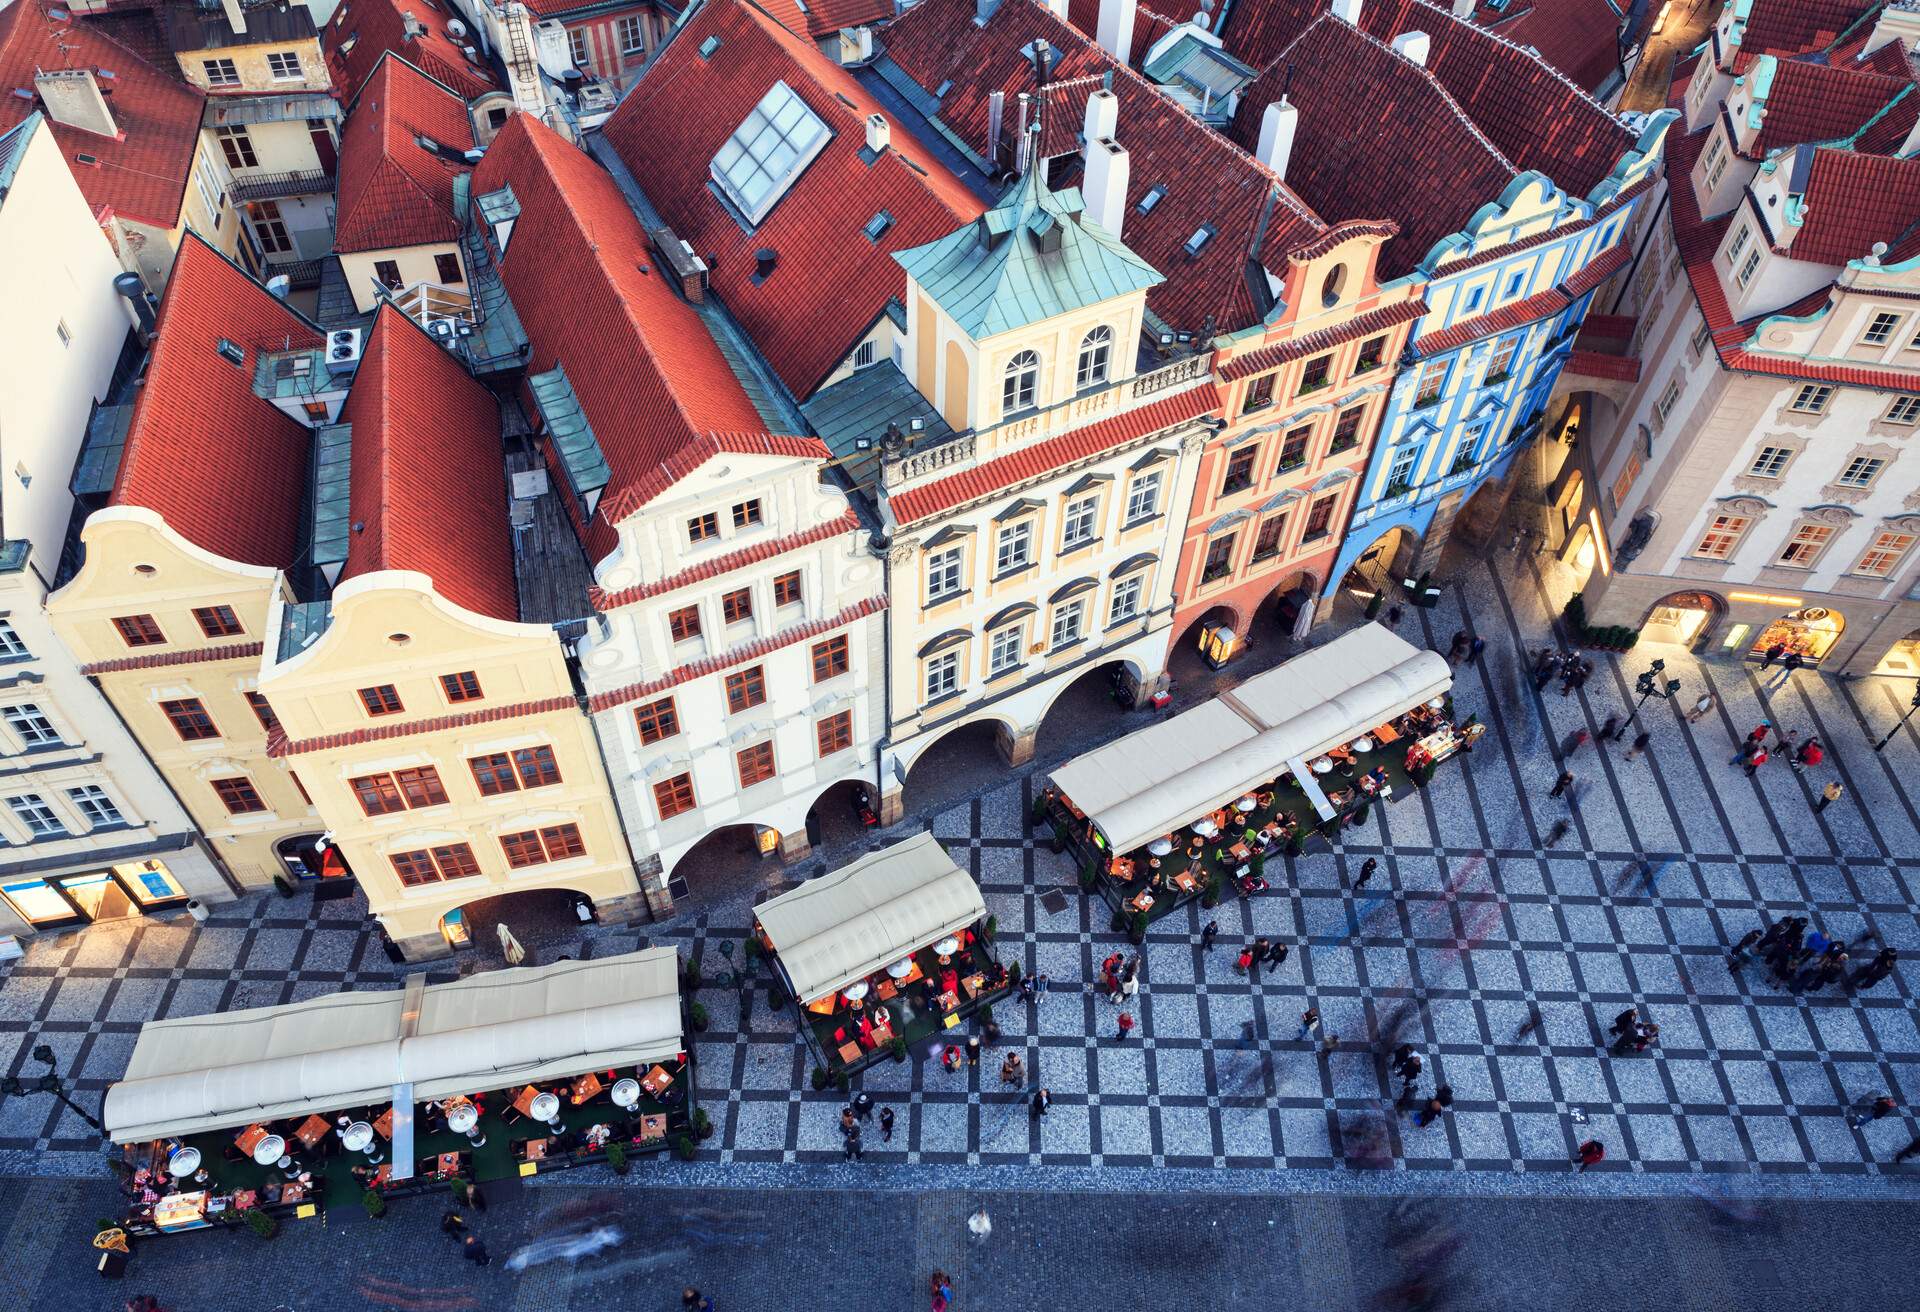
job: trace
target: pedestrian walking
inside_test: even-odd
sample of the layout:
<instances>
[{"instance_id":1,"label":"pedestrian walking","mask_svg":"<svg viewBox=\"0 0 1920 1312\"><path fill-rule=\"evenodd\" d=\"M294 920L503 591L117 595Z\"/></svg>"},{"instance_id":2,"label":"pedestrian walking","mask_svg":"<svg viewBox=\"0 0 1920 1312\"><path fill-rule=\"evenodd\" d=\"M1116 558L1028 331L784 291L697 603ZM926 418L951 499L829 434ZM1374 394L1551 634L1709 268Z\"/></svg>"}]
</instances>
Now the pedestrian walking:
<instances>
[{"instance_id":1,"label":"pedestrian walking","mask_svg":"<svg viewBox=\"0 0 1920 1312\"><path fill-rule=\"evenodd\" d=\"M1046 1115L1051 1105L1051 1098L1050 1091L1043 1087L1036 1090L1030 1101L1031 1116L1037 1119Z\"/></svg>"},{"instance_id":2,"label":"pedestrian walking","mask_svg":"<svg viewBox=\"0 0 1920 1312\"><path fill-rule=\"evenodd\" d=\"M1210 951L1218 932L1217 921L1209 920L1203 928L1201 935L1201 944L1203 951Z\"/></svg>"},{"instance_id":3,"label":"pedestrian walking","mask_svg":"<svg viewBox=\"0 0 1920 1312\"><path fill-rule=\"evenodd\" d=\"M1825 750L1816 739L1809 737L1794 756L1793 765L1796 770L1818 766L1824 761Z\"/></svg>"},{"instance_id":4,"label":"pedestrian walking","mask_svg":"<svg viewBox=\"0 0 1920 1312\"><path fill-rule=\"evenodd\" d=\"M458 1240L462 1237L467 1228L463 1218L455 1212L448 1211L442 1215L441 1228L444 1233Z\"/></svg>"},{"instance_id":5,"label":"pedestrian walking","mask_svg":"<svg viewBox=\"0 0 1920 1312\"><path fill-rule=\"evenodd\" d=\"M1252 953L1256 964L1264 962L1271 944L1266 937L1256 937L1252 944Z\"/></svg>"},{"instance_id":6,"label":"pedestrian walking","mask_svg":"<svg viewBox=\"0 0 1920 1312\"><path fill-rule=\"evenodd\" d=\"M685 1309L697 1309L702 1300L702 1296L696 1287L688 1286L683 1288L682 1303Z\"/></svg>"},{"instance_id":7,"label":"pedestrian walking","mask_svg":"<svg viewBox=\"0 0 1920 1312\"><path fill-rule=\"evenodd\" d=\"M1897 957L1895 949L1888 947L1879 952L1870 963L1856 971L1849 982L1852 989L1856 991L1870 988L1890 974Z\"/></svg>"},{"instance_id":8,"label":"pedestrian walking","mask_svg":"<svg viewBox=\"0 0 1920 1312\"><path fill-rule=\"evenodd\" d=\"M1134 1017L1129 1013L1124 1011L1119 1014L1117 1025L1116 1041L1125 1041L1134 1027Z\"/></svg>"},{"instance_id":9,"label":"pedestrian walking","mask_svg":"<svg viewBox=\"0 0 1920 1312\"><path fill-rule=\"evenodd\" d=\"M1403 615L1402 607L1397 603L1388 608L1385 618L1387 626L1391 629L1397 629Z\"/></svg>"},{"instance_id":10,"label":"pedestrian walking","mask_svg":"<svg viewBox=\"0 0 1920 1312\"><path fill-rule=\"evenodd\" d=\"M1775 740L1772 750L1773 755L1790 759L1798 744L1799 735L1798 731L1784 731L1776 730Z\"/></svg>"},{"instance_id":11,"label":"pedestrian walking","mask_svg":"<svg viewBox=\"0 0 1920 1312\"><path fill-rule=\"evenodd\" d=\"M991 1237L993 1227L990 1215L984 1206L969 1217L966 1224L970 1235L975 1241L983 1243Z\"/></svg>"},{"instance_id":12,"label":"pedestrian walking","mask_svg":"<svg viewBox=\"0 0 1920 1312\"><path fill-rule=\"evenodd\" d=\"M1378 860L1370 855L1362 863L1359 874L1354 886L1357 889L1364 886L1372 877L1378 868Z\"/></svg>"},{"instance_id":13,"label":"pedestrian walking","mask_svg":"<svg viewBox=\"0 0 1920 1312\"><path fill-rule=\"evenodd\" d=\"M1563 796L1572 784L1574 779L1573 773L1564 769L1559 775L1549 795L1556 798Z\"/></svg>"},{"instance_id":14,"label":"pedestrian walking","mask_svg":"<svg viewBox=\"0 0 1920 1312\"><path fill-rule=\"evenodd\" d=\"M1549 848L1556 846L1559 841L1564 838L1570 827L1568 821L1563 817L1556 820L1550 828L1545 838L1545 846Z\"/></svg>"},{"instance_id":15,"label":"pedestrian walking","mask_svg":"<svg viewBox=\"0 0 1920 1312\"><path fill-rule=\"evenodd\" d=\"M1823 789L1820 798L1815 802L1814 810L1816 814L1822 812L1834 802L1839 800L1844 794L1844 787L1837 781L1829 781Z\"/></svg>"},{"instance_id":16,"label":"pedestrian walking","mask_svg":"<svg viewBox=\"0 0 1920 1312\"><path fill-rule=\"evenodd\" d=\"M1139 986L1137 971L1131 970L1123 974L1121 985L1121 995L1123 1003L1132 999L1137 996Z\"/></svg>"},{"instance_id":17,"label":"pedestrian walking","mask_svg":"<svg viewBox=\"0 0 1920 1312\"><path fill-rule=\"evenodd\" d=\"M1620 716L1616 714L1611 714L1604 720L1599 733L1599 741L1603 743L1612 740L1617 740L1620 733Z\"/></svg>"},{"instance_id":18,"label":"pedestrian walking","mask_svg":"<svg viewBox=\"0 0 1920 1312\"><path fill-rule=\"evenodd\" d=\"M1404 1063L1399 1072L1403 1080L1403 1095L1409 1092L1417 1082L1423 1072L1424 1066L1422 1058L1415 1053Z\"/></svg>"},{"instance_id":19,"label":"pedestrian walking","mask_svg":"<svg viewBox=\"0 0 1920 1312\"><path fill-rule=\"evenodd\" d=\"M1486 646L1486 639L1475 636L1469 645L1468 662L1477 666Z\"/></svg>"},{"instance_id":20,"label":"pedestrian walking","mask_svg":"<svg viewBox=\"0 0 1920 1312\"><path fill-rule=\"evenodd\" d=\"M477 1182L468 1185L467 1196L469 1205L477 1212L484 1213L488 1210L484 1194Z\"/></svg>"},{"instance_id":21,"label":"pedestrian walking","mask_svg":"<svg viewBox=\"0 0 1920 1312\"><path fill-rule=\"evenodd\" d=\"M853 1104L853 1110L857 1118L861 1121L869 1121L873 1116L874 1102L871 1096L862 1091L856 1095Z\"/></svg>"},{"instance_id":22,"label":"pedestrian walking","mask_svg":"<svg viewBox=\"0 0 1920 1312\"><path fill-rule=\"evenodd\" d=\"M1424 1127L1440 1117L1450 1108L1453 1102L1453 1095L1449 1085L1441 1085L1436 1090L1434 1096L1430 1098L1420 1112L1415 1114L1415 1124Z\"/></svg>"},{"instance_id":23,"label":"pedestrian walking","mask_svg":"<svg viewBox=\"0 0 1920 1312\"><path fill-rule=\"evenodd\" d=\"M1573 732L1568 739L1564 748L1564 756L1571 757L1590 741L1589 730L1583 727Z\"/></svg>"},{"instance_id":24,"label":"pedestrian walking","mask_svg":"<svg viewBox=\"0 0 1920 1312\"><path fill-rule=\"evenodd\" d=\"M1916 1136L1904 1147L1896 1153L1893 1159L1895 1164L1903 1163L1910 1158L1920 1154L1920 1136Z\"/></svg>"},{"instance_id":25,"label":"pedestrian walking","mask_svg":"<svg viewBox=\"0 0 1920 1312\"><path fill-rule=\"evenodd\" d=\"M1687 713L1685 717L1688 723L1696 723L1713 710L1716 704L1716 698L1711 692L1704 693L1694 702L1693 706Z\"/></svg>"},{"instance_id":26,"label":"pedestrian walking","mask_svg":"<svg viewBox=\"0 0 1920 1312\"><path fill-rule=\"evenodd\" d=\"M1006 1054L1000 1073L1003 1085L1016 1086L1023 1082L1024 1075L1020 1053L1011 1051Z\"/></svg>"},{"instance_id":27,"label":"pedestrian walking","mask_svg":"<svg viewBox=\"0 0 1920 1312\"><path fill-rule=\"evenodd\" d=\"M943 1272L936 1270L932 1275L931 1282L932 1308L933 1312L949 1312L954 1295L950 1278Z\"/></svg>"},{"instance_id":28,"label":"pedestrian walking","mask_svg":"<svg viewBox=\"0 0 1920 1312\"><path fill-rule=\"evenodd\" d=\"M844 1137L851 1134L855 1131L857 1125L852 1106L843 1108L840 1118L839 1128Z\"/></svg>"},{"instance_id":29,"label":"pedestrian walking","mask_svg":"<svg viewBox=\"0 0 1920 1312\"><path fill-rule=\"evenodd\" d=\"M1779 680L1784 683L1786 679L1803 667L1805 662L1803 655L1797 650L1788 652L1783 663L1783 672Z\"/></svg>"},{"instance_id":30,"label":"pedestrian walking","mask_svg":"<svg viewBox=\"0 0 1920 1312\"><path fill-rule=\"evenodd\" d=\"M463 1258L479 1266L484 1267L490 1264L490 1256L483 1242L476 1235L468 1234L463 1241Z\"/></svg>"},{"instance_id":31,"label":"pedestrian walking","mask_svg":"<svg viewBox=\"0 0 1920 1312\"><path fill-rule=\"evenodd\" d=\"M1622 1039L1631 1033L1639 1018L1637 1007L1629 1007L1616 1017L1609 1028L1609 1033L1617 1039Z\"/></svg>"},{"instance_id":32,"label":"pedestrian walking","mask_svg":"<svg viewBox=\"0 0 1920 1312\"><path fill-rule=\"evenodd\" d=\"M1456 630L1451 639L1447 656L1448 664L1457 664L1469 646L1469 638L1464 630Z\"/></svg>"},{"instance_id":33,"label":"pedestrian walking","mask_svg":"<svg viewBox=\"0 0 1920 1312\"><path fill-rule=\"evenodd\" d=\"M1870 1123L1884 1118L1897 1110L1897 1104L1893 1098L1883 1093L1870 1099L1864 1098L1857 1100L1847 1117L1849 1127L1857 1130Z\"/></svg>"},{"instance_id":34,"label":"pedestrian walking","mask_svg":"<svg viewBox=\"0 0 1920 1312\"><path fill-rule=\"evenodd\" d=\"M1574 688L1579 682L1581 676L1580 667L1576 661L1570 660L1563 665L1560 677L1561 681L1560 694L1564 698L1570 695Z\"/></svg>"},{"instance_id":35,"label":"pedestrian walking","mask_svg":"<svg viewBox=\"0 0 1920 1312\"><path fill-rule=\"evenodd\" d=\"M1317 1009L1309 1007L1302 1014L1302 1023L1297 1039L1306 1039L1321 1026L1321 1017Z\"/></svg>"},{"instance_id":36,"label":"pedestrian walking","mask_svg":"<svg viewBox=\"0 0 1920 1312\"><path fill-rule=\"evenodd\" d=\"M891 1106L881 1108L879 1115L879 1122L883 1143L890 1142L895 1122L895 1112Z\"/></svg>"},{"instance_id":37,"label":"pedestrian walking","mask_svg":"<svg viewBox=\"0 0 1920 1312\"><path fill-rule=\"evenodd\" d=\"M1403 1042L1392 1051L1389 1070L1398 1074L1414 1055L1414 1049L1412 1044Z\"/></svg>"},{"instance_id":38,"label":"pedestrian walking","mask_svg":"<svg viewBox=\"0 0 1920 1312\"><path fill-rule=\"evenodd\" d=\"M1283 942L1276 940L1269 949L1265 963L1271 968L1276 968L1284 963L1289 953L1289 946Z\"/></svg>"},{"instance_id":39,"label":"pedestrian walking","mask_svg":"<svg viewBox=\"0 0 1920 1312\"><path fill-rule=\"evenodd\" d=\"M1728 955L1729 971L1738 971L1747 964L1752 950L1762 937L1762 930L1752 928L1736 944Z\"/></svg>"},{"instance_id":40,"label":"pedestrian walking","mask_svg":"<svg viewBox=\"0 0 1920 1312\"><path fill-rule=\"evenodd\" d=\"M981 1035L976 1034L968 1036L966 1043L966 1061L968 1066L977 1066L980 1058L982 1044Z\"/></svg>"},{"instance_id":41,"label":"pedestrian walking","mask_svg":"<svg viewBox=\"0 0 1920 1312\"><path fill-rule=\"evenodd\" d=\"M1754 778L1758 768L1766 763L1770 755L1764 747L1760 747L1749 755L1744 766L1746 774L1749 778Z\"/></svg>"},{"instance_id":42,"label":"pedestrian walking","mask_svg":"<svg viewBox=\"0 0 1920 1312\"><path fill-rule=\"evenodd\" d=\"M1784 644L1775 643L1764 650L1760 668L1763 672L1768 669L1784 655L1786 649Z\"/></svg>"},{"instance_id":43,"label":"pedestrian walking","mask_svg":"<svg viewBox=\"0 0 1920 1312\"><path fill-rule=\"evenodd\" d=\"M861 1134L856 1123L855 1129L844 1137L844 1160L851 1161L863 1156Z\"/></svg>"},{"instance_id":44,"label":"pedestrian walking","mask_svg":"<svg viewBox=\"0 0 1920 1312\"><path fill-rule=\"evenodd\" d=\"M1253 953L1250 945L1242 949L1236 959L1236 968L1239 972L1250 975L1253 962Z\"/></svg>"},{"instance_id":45,"label":"pedestrian walking","mask_svg":"<svg viewBox=\"0 0 1920 1312\"><path fill-rule=\"evenodd\" d=\"M1648 748L1651 736L1649 731L1641 730L1633 739L1629 749L1625 754L1625 760L1632 761Z\"/></svg>"},{"instance_id":46,"label":"pedestrian walking","mask_svg":"<svg viewBox=\"0 0 1920 1312\"><path fill-rule=\"evenodd\" d=\"M1604 1160L1606 1147L1596 1139L1590 1139L1579 1145L1577 1159L1578 1169L1581 1173Z\"/></svg>"}]
</instances>

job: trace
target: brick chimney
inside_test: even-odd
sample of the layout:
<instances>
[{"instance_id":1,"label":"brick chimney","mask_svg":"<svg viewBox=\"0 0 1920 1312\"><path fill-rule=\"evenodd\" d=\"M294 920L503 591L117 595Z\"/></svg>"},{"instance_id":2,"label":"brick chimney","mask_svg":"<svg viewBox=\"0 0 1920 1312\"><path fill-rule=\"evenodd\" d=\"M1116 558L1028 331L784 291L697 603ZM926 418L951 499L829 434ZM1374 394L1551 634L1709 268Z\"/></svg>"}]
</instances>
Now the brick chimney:
<instances>
[{"instance_id":1,"label":"brick chimney","mask_svg":"<svg viewBox=\"0 0 1920 1312\"><path fill-rule=\"evenodd\" d=\"M877 155L885 152L890 144L890 125L885 116L879 113L875 113L867 117L865 125L865 134L866 148Z\"/></svg>"},{"instance_id":2,"label":"brick chimney","mask_svg":"<svg viewBox=\"0 0 1920 1312\"><path fill-rule=\"evenodd\" d=\"M1117 239L1121 238L1127 203L1127 191L1130 179L1130 159L1128 151L1110 138L1087 141L1085 149L1084 198L1086 205L1086 217Z\"/></svg>"},{"instance_id":3,"label":"brick chimney","mask_svg":"<svg viewBox=\"0 0 1920 1312\"><path fill-rule=\"evenodd\" d=\"M1355 27L1359 26L1363 0L1332 0L1331 11L1335 17Z\"/></svg>"},{"instance_id":4,"label":"brick chimney","mask_svg":"<svg viewBox=\"0 0 1920 1312\"><path fill-rule=\"evenodd\" d=\"M36 72L34 86L49 118L55 123L112 138L119 137L117 126L92 69L68 69Z\"/></svg>"}]
</instances>

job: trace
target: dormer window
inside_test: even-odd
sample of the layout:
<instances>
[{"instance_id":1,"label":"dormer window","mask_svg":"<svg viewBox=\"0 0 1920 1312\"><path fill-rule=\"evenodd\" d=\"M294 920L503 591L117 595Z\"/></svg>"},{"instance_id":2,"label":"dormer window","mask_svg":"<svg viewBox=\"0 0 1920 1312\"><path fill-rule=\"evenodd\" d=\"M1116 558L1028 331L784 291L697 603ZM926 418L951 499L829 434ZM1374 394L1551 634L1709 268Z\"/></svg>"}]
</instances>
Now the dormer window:
<instances>
[{"instance_id":1,"label":"dormer window","mask_svg":"<svg viewBox=\"0 0 1920 1312\"><path fill-rule=\"evenodd\" d=\"M1076 370L1076 389L1083 389L1107 382L1112 341L1112 332L1107 326L1099 326L1088 333L1081 342Z\"/></svg>"},{"instance_id":2,"label":"dormer window","mask_svg":"<svg viewBox=\"0 0 1920 1312\"><path fill-rule=\"evenodd\" d=\"M825 124L784 81L776 82L714 156L710 170L713 180L748 223L757 225L828 142L831 136Z\"/></svg>"},{"instance_id":3,"label":"dormer window","mask_svg":"<svg viewBox=\"0 0 1920 1312\"><path fill-rule=\"evenodd\" d=\"M1038 354L1030 349L1018 353L1008 362L1003 382L1003 412L1008 413L1034 408L1036 404L1039 361Z\"/></svg>"}]
</instances>

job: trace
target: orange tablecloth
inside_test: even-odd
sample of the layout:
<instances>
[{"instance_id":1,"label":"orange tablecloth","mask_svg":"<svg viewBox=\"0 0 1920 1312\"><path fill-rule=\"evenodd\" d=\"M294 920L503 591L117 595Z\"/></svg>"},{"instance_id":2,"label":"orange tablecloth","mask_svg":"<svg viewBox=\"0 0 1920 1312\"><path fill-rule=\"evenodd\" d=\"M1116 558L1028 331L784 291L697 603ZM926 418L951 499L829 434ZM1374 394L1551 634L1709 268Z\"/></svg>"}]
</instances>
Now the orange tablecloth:
<instances>
[{"instance_id":1,"label":"orange tablecloth","mask_svg":"<svg viewBox=\"0 0 1920 1312\"><path fill-rule=\"evenodd\" d=\"M373 1129L383 1138L391 1139L394 1112L391 1107L373 1122Z\"/></svg>"},{"instance_id":2,"label":"orange tablecloth","mask_svg":"<svg viewBox=\"0 0 1920 1312\"><path fill-rule=\"evenodd\" d=\"M460 1154L456 1152L438 1154L436 1165L436 1174L442 1177L449 1177L459 1174L461 1167Z\"/></svg>"},{"instance_id":3,"label":"orange tablecloth","mask_svg":"<svg viewBox=\"0 0 1920 1312\"><path fill-rule=\"evenodd\" d=\"M575 1105L583 1104L604 1088L596 1073L590 1072L576 1079L573 1085L572 1100Z\"/></svg>"},{"instance_id":4,"label":"orange tablecloth","mask_svg":"<svg viewBox=\"0 0 1920 1312\"><path fill-rule=\"evenodd\" d=\"M543 1160L547 1155L549 1140L545 1138L539 1138L525 1141L525 1159L531 1161Z\"/></svg>"},{"instance_id":5,"label":"orange tablecloth","mask_svg":"<svg viewBox=\"0 0 1920 1312\"><path fill-rule=\"evenodd\" d=\"M639 1081L647 1093L657 1096L673 1083L673 1075L662 1066L656 1065Z\"/></svg>"},{"instance_id":6,"label":"orange tablecloth","mask_svg":"<svg viewBox=\"0 0 1920 1312\"><path fill-rule=\"evenodd\" d=\"M877 1020L872 1029L873 1040L876 1046L882 1045L890 1042L893 1036L889 1023Z\"/></svg>"},{"instance_id":7,"label":"orange tablecloth","mask_svg":"<svg viewBox=\"0 0 1920 1312\"><path fill-rule=\"evenodd\" d=\"M1382 745L1390 744L1398 740L1402 736L1391 724L1387 723L1378 726L1369 731L1369 735Z\"/></svg>"},{"instance_id":8,"label":"orange tablecloth","mask_svg":"<svg viewBox=\"0 0 1920 1312\"><path fill-rule=\"evenodd\" d=\"M265 1125L256 1124L242 1131L236 1138L235 1143L242 1154L250 1158L256 1146L266 1137L268 1132Z\"/></svg>"},{"instance_id":9,"label":"orange tablecloth","mask_svg":"<svg viewBox=\"0 0 1920 1312\"><path fill-rule=\"evenodd\" d=\"M536 1086L528 1085L513 1099L512 1108L523 1116L532 1117L531 1106L534 1099L541 1091Z\"/></svg>"},{"instance_id":10,"label":"orange tablecloth","mask_svg":"<svg viewBox=\"0 0 1920 1312\"><path fill-rule=\"evenodd\" d=\"M1191 874L1183 870L1173 876L1172 883L1183 892L1191 893L1198 890L1198 883Z\"/></svg>"},{"instance_id":11,"label":"orange tablecloth","mask_svg":"<svg viewBox=\"0 0 1920 1312\"><path fill-rule=\"evenodd\" d=\"M838 1054L845 1063L851 1064L861 1059L862 1051L857 1042L850 1041L841 1045L837 1050Z\"/></svg>"},{"instance_id":12,"label":"orange tablecloth","mask_svg":"<svg viewBox=\"0 0 1920 1312\"><path fill-rule=\"evenodd\" d=\"M311 1149L327 1134L332 1127L325 1117L316 1114L306 1119L295 1132L295 1136L306 1148Z\"/></svg>"},{"instance_id":13,"label":"orange tablecloth","mask_svg":"<svg viewBox=\"0 0 1920 1312\"><path fill-rule=\"evenodd\" d=\"M941 993L938 997L938 1003L943 1011L952 1011L957 1010L960 1004L957 994L952 989Z\"/></svg>"}]
</instances>

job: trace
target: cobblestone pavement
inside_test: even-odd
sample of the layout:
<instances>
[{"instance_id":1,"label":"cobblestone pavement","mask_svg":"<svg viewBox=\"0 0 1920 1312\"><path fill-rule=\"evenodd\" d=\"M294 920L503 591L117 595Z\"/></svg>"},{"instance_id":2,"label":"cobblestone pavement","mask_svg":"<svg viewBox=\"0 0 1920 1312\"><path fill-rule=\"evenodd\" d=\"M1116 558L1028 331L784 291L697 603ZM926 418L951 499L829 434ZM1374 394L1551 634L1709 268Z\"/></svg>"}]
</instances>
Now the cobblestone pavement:
<instances>
[{"instance_id":1,"label":"cobblestone pavement","mask_svg":"<svg viewBox=\"0 0 1920 1312\"><path fill-rule=\"evenodd\" d=\"M1028 838L1021 820L1039 774L1019 771L933 818L933 830L979 878L1001 929L1001 953L1050 976L1055 989L1034 1012L1003 1003L996 1017L1055 1107L1037 1123L998 1081L998 1054L959 1076L924 1061L874 1067L863 1086L900 1115L890 1144L869 1133L864 1167L841 1167L835 1094L814 1094L792 1015L757 1004L743 1026L736 989L703 989L713 1028L698 1044L699 1088L720 1130L695 1164L657 1164L655 1180L712 1185L868 1182L903 1189L987 1183L1048 1188L1272 1189L1389 1188L1468 1192L1678 1193L1702 1175L1736 1177L1739 1190L1829 1195L1909 1193L1915 1168L1886 1165L1915 1131L1920 1068L1911 961L1871 992L1790 995L1755 968L1730 974L1723 946L1765 919L1802 913L1828 935L1892 945L1911 959L1920 941L1906 863L1920 856L1914 789L1920 737L1904 731L1879 755L1870 746L1905 706L1906 685L1798 674L1767 691L1750 666L1698 663L1677 649L1607 659L1581 694L1533 693L1525 653L1546 634L1547 589L1533 562L1475 562L1432 612L1410 612L1402 632L1443 649L1457 627L1488 639L1483 662L1456 670L1456 702L1492 726L1473 756L1444 764L1430 788L1383 808L1337 852L1300 859L1270 894L1203 913L1196 905L1156 923L1146 943L1136 1036L1114 1041L1115 1009L1085 986L1116 942L1104 906L1081 895L1066 861ZM31 1044L49 1042L90 1103L123 1068L141 1020L396 983L349 901L317 907L271 897L218 914L209 924L142 922L37 942L0 977L0 1069L33 1074ZM0 1106L0 1174L86 1175L100 1166L81 1122L41 1096ZM1683 683L1676 704L1646 707L1651 751L1627 762L1623 743L1584 747L1566 765L1578 776L1572 805L1548 796L1568 735L1625 709L1635 675L1658 653ZM577 949L598 955L663 941L700 956L711 979L745 931L759 880L733 898L643 932L596 928ZM1737 742L1766 716L1828 745L1827 764L1804 775L1772 762L1753 779L1727 764ZM1423 1129L1396 1107L1383 1053L1410 1041L1456 1097L1451 1115ZM1644 1006L1663 1028L1659 1049L1641 1057L1608 1057L1604 1028L1627 1005ZM1232 969L1233 946L1258 934L1296 945L1286 965L1253 984ZM1902 1102L1902 1113L1857 1131L1843 1117L1853 1099L1886 1091ZM1309 1004L1342 1043L1328 1055L1296 1037ZM1575 1177L1568 1160L1587 1137L1607 1144L1605 1165ZM1720 698L1715 713L1692 726L1678 713L1705 688ZM1846 786L1846 800L1818 814L1811 804L1829 778ZM1203 953L1198 931L1217 918L1222 942ZM1382 867L1356 891L1357 864L1374 855Z\"/></svg>"}]
</instances>

